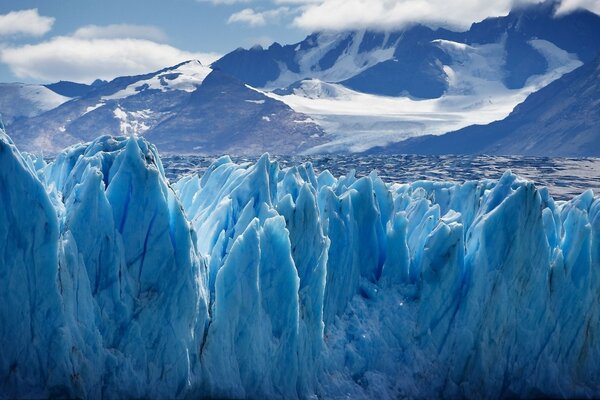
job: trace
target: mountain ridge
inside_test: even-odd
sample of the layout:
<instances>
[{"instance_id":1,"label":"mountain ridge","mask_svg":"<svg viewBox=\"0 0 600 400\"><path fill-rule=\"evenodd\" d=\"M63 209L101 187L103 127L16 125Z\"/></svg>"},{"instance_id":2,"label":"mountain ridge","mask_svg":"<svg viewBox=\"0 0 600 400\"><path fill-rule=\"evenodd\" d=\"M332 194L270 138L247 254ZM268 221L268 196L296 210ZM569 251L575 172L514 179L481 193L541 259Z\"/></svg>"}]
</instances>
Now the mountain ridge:
<instances>
[{"instance_id":1,"label":"mountain ridge","mask_svg":"<svg viewBox=\"0 0 600 400\"><path fill-rule=\"evenodd\" d=\"M300 80L315 78L333 83L341 83L346 86L366 93L387 95L407 92L415 97L436 98L447 88L440 79L444 72L435 61L449 61L431 42L435 39L443 39L470 44L481 44L497 42L503 40L507 41L507 61L508 75L505 81L509 88L522 87L528 77L541 73L547 66L542 56L526 43L532 37L548 40L563 49L576 54L585 62L590 61L599 48L596 37L600 37L600 16L585 10L577 10L565 15L555 16L557 4L541 4L517 7L506 16L489 18L475 23L465 32L457 32L443 28L434 29L419 24L397 31L357 31L334 33L312 33L300 42L283 46L277 42L265 49L259 46L247 50L239 48L216 61L212 65L255 87L264 88L282 88L276 84L286 83L284 87ZM354 74L343 79L324 79L322 75L336 67L336 61L345 62L356 61ZM427 84L433 87L429 90L421 90L410 87L411 78L425 78ZM376 59L364 60L368 52L388 52ZM402 79L390 86L389 76ZM296 79L281 77L290 71ZM315 49L320 43L323 47L318 53ZM417 59L416 64L411 64L411 59ZM528 59L522 57L526 52Z\"/></svg>"},{"instance_id":2,"label":"mountain ridge","mask_svg":"<svg viewBox=\"0 0 600 400\"><path fill-rule=\"evenodd\" d=\"M108 82L97 85L82 96L74 98L53 109L36 116L7 126L17 144L28 151L43 151L51 153L71 144L91 140L100 135L113 133L149 135L155 140L161 151L178 153L215 154L227 152L241 154L270 151L276 154L280 152L295 152L324 142L323 131L308 117L292 110L284 104L268 97L220 71L213 70L197 61L191 60L150 73L133 76L118 77ZM208 78L217 74L220 78L208 80L211 85L220 84L223 90L213 89L210 100L201 108L188 107L197 91L206 92L202 87ZM259 126L265 139L260 146L248 147L252 136ZM236 133L237 139L229 142L223 138L232 138L231 133ZM231 93L235 92L233 97L224 95L225 87ZM235 102L235 108L227 107L226 102ZM159 130L161 126L170 126L170 131ZM191 120L196 120L196 125L184 125ZM207 146L207 137L212 138L212 146ZM209 126L213 129L208 131L205 126ZM203 112L204 117L196 115Z\"/></svg>"}]
</instances>

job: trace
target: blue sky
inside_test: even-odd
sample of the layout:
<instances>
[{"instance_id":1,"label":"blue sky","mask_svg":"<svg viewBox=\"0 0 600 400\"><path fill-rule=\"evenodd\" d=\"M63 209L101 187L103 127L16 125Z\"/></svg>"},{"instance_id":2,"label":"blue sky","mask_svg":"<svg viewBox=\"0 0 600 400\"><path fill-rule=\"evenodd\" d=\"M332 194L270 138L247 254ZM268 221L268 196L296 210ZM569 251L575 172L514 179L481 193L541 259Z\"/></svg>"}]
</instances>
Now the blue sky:
<instances>
[{"instance_id":1,"label":"blue sky","mask_svg":"<svg viewBox=\"0 0 600 400\"><path fill-rule=\"evenodd\" d=\"M309 32L321 30L376 29L381 30L398 29L407 24L415 22L466 30L470 24L490 16L504 15L516 4L555 0L267 0L104 0L1 0L0 5L0 82L14 81L43 83L64 80L91 82L94 78L110 79L117 76L148 72L195 57L206 63L238 47L249 47L255 44L267 45L275 41L285 44L300 41ZM586 8L600 14L600 0L561 0L560 13L579 8Z\"/></svg>"},{"instance_id":2,"label":"blue sky","mask_svg":"<svg viewBox=\"0 0 600 400\"><path fill-rule=\"evenodd\" d=\"M153 27L161 35L150 35L150 39L190 53L208 53L223 54L239 47L249 47L255 43L266 44L276 40L285 43L299 41L305 36L306 31L292 25L290 16L271 19L263 25L252 25L242 22L227 22L232 14L247 8L248 4L241 3L227 4L215 4L209 1L185 0L175 0L168 2L161 0L105 0L101 1L81 0L45 0L41 1L21 0L3 0L0 4L0 15L6 15L13 11L36 9L39 16L55 18L49 31L42 35L19 33L0 35L0 48L21 46L43 42L59 36L71 36L79 29L90 25L103 26L119 25ZM70 77L68 72L63 75L56 73L50 74L47 78L26 73L15 73L13 68L4 61L0 66L0 81L23 81L32 82L49 80L53 78L90 80L83 75L74 74ZM254 10L263 8L262 2L254 2ZM270 7L270 2L265 2L265 8Z\"/></svg>"},{"instance_id":3,"label":"blue sky","mask_svg":"<svg viewBox=\"0 0 600 400\"><path fill-rule=\"evenodd\" d=\"M100 1L84 0L3 0L0 4L0 14L5 14L11 11L37 8L40 15L55 17L55 22L51 32L52 35L66 35L83 26L93 24L97 25L122 24L152 25L161 28L168 36L169 42L178 47L198 51L224 52L239 46L249 46L254 38L281 37L284 41L302 39L304 31L291 26L285 27L285 21L270 21L266 26L251 26L244 24L227 23L228 18L237 11L246 8L248 2L238 2L231 4L221 4L208 1L186 0L173 0L169 1L159 0L104 0ZM272 3L268 1L255 1L252 8L269 8Z\"/></svg>"}]
</instances>

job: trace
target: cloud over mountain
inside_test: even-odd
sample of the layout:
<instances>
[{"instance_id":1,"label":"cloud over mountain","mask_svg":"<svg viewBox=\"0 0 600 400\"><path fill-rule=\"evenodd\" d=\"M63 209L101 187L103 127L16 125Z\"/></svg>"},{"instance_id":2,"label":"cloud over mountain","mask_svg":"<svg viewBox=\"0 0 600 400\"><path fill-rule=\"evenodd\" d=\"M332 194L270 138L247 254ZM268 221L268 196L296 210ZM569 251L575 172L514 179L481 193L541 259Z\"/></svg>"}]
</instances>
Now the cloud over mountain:
<instances>
[{"instance_id":1,"label":"cloud over mountain","mask_svg":"<svg viewBox=\"0 0 600 400\"><path fill-rule=\"evenodd\" d=\"M293 25L309 31L332 30L337 31L362 29L395 30L411 24L419 23L432 27L442 27L463 30L467 30L472 23L481 21L489 17L496 17L508 14L511 9L528 5L551 2L559 3L556 13L565 14L581 8L600 14L600 0L499 0L491 1L469 0L272 0L272 5L287 5L286 15L293 18ZM231 15L228 22L245 22L251 26L263 26L270 22L267 16L276 15L281 8L267 9L264 2L254 1L255 8L246 8ZM221 4L233 4L222 0L217 2Z\"/></svg>"},{"instance_id":2,"label":"cloud over mountain","mask_svg":"<svg viewBox=\"0 0 600 400\"><path fill-rule=\"evenodd\" d=\"M168 38L164 31L157 27L148 25L122 24L112 24L107 26L90 25L84 26L76 30L73 35L74 37L82 39L120 39L124 38L135 39L143 39L150 40L161 43L167 42Z\"/></svg>"},{"instance_id":3,"label":"cloud over mountain","mask_svg":"<svg viewBox=\"0 0 600 400\"><path fill-rule=\"evenodd\" d=\"M90 82L98 78L109 79L122 75L133 75L159 69L170 64L174 64L191 59L198 59L204 64L208 64L216 59L218 55L207 53L199 53L184 51L170 45L158 43L147 39L113 38L86 38L76 35L71 36L59 36L39 43L5 48L0 51L0 61L8 65L17 77L37 79L43 81L72 80L83 82Z\"/></svg>"},{"instance_id":4,"label":"cloud over mountain","mask_svg":"<svg viewBox=\"0 0 600 400\"><path fill-rule=\"evenodd\" d=\"M488 2L484 2L477 0L324 0L319 3L306 6L294 22L298 26L308 30L340 30L366 28L384 29L396 29L414 23L420 23L434 27L445 27L467 29L473 22L477 22L489 17L505 15L515 6L538 3L543 2L538 0L499 0Z\"/></svg>"}]
</instances>

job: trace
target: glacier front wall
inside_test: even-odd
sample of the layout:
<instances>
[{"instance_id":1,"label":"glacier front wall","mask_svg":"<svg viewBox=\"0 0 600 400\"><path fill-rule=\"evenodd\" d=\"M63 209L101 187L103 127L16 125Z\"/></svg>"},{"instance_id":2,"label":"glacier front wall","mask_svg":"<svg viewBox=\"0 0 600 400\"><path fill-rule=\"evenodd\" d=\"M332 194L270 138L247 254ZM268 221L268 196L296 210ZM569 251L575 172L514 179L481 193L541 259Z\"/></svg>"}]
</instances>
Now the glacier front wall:
<instances>
[{"instance_id":1,"label":"glacier front wall","mask_svg":"<svg viewBox=\"0 0 600 400\"><path fill-rule=\"evenodd\" d=\"M255 164L236 164L226 156L215 161L203 176L187 176L170 186L155 148L142 139L103 137L89 144L70 147L49 164L34 156L20 154L6 134L0 132L0 397L213 398L344 398L561 396L600 397L600 200L589 191L568 202L555 202L546 191L507 172L496 182L386 184L374 174L358 179L351 174L337 179L326 171L317 175L309 163L282 170L265 155Z\"/></svg>"}]
</instances>

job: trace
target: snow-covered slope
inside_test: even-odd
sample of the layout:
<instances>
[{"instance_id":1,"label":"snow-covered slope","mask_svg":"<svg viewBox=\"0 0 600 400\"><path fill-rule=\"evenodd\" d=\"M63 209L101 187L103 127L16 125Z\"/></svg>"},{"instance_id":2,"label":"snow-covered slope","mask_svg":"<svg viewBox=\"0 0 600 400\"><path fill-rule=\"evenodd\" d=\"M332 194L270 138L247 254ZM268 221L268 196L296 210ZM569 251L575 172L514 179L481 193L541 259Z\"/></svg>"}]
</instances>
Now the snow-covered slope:
<instances>
[{"instance_id":1,"label":"snow-covered slope","mask_svg":"<svg viewBox=\"0 0 600 400\"><path fill-rule=\"evenodd\" d=\"M298 71L289 70L283 66L279 76L274 80L266 83L265 88L278 88L285 87L308 76L313 78L330 82L340 82L351 78L357 74L368 69L381 62L393 59L395 49L398 39L395 35L383 34L376 35L371 32L362 32L340 33L322 33L309 36L303 44L298 45L296 59L298 63ZM363 43L370 40L379 42L371 48L366 50Z\"/></svg>"},{"instance_id":2,"label":"snow-covered slope","mask_svg":"<svg viewBox=\"0 0 600 400\"><path fill-rule=\"evenodd\" d=\"M41 85L16 83L0 83L0 114L4 123L8 125L17 120L15 119L32 117L54 108L71 99L57 94L51 90Z\"/></svg>"},{"instance_id":3,"label":"snow-covered slope","mask_svg":"<svg viewBox=\"0 0 600 400\"><path fill-rule=\"evenodd\" d=\"M426 182L387 185L374 174L358 179L351 174L337 179L326 171L317 175L309 163L282 170L265 155L255 164L236 165L226 156L216 161L203 176L186 177L170 187L155 149L143 139L106 137L65 150L49 166L34 156L22 156L4 133L0 133L0 180L4 189L0 203L0 392L8 397L229 398L340 398L465 397L469 398L526 397L597 397L600 393L599 342L600 314L596 305L600 289L600 200L589 191L568 202L555 202L546 191L507 172L500 180L459 184Z\"/></svg>"},{"instance_id":4,"label":"snow-covered slope","mask_svg":"<svg viewBox=\"0 0 600 400\"><path fill-rule=\"evenodd\" d=\"M272 99L219 71L214 71L197 61L190 61L155 72L138 76L117 78L110 82L96 84L86 94L36 117L16 122L6 126L16 143L27 150L50 153L58 152L67 145L91 140L100 134L149 135L161 151L179 153L221 154L227 152L238 154L261 154L265 151L284 153L298 152L325 142L322 129L306 116L296 112L278 100Z\"/></svg>"},{"instance_id":5,"label":"snow-covered slope","mask_svg":"<svg viewBox=\"0 0 600 400\"><path fill-rule=\"evenodd\" d=\"M176 90L188 92L194 92L197 87L201 85L205 78L212 72L211 68L204 66L197 60L193 60L151 75L146 79L143 78L135 81L124 88L114 93L101 97L103 101L122 99L136 94L145 90L155 90L163 92Z\"/></svg>"},{"instance_id":6,"label":"snow-covered slope","mask_svg":"<svg viewBox=\"0 0 600 400\"><path fill-rule=\"evenodd\" d=\"M257 45L249 50L238 49L215 62L212 66L228 73L253 86L269 90L286 87L302 79L317 79L331 83L346 82L353 79L360 80L357 76L390 63L402 66L404 74L413 77L425 78L416 86L412 86L413 94L419 97L437 97L446 87L441 66L433 62L437 57L444 58L444 53L428 42L435 36L429 28L417 27L409 31L387 33L366 31L331 33L322 32L309 35L306 39L297 44L282 46L276 43L265 49ZM363 81L354 83L364 91L376 94L397 94L407 89L402 82L384 87L378 83L389 79L388 74L377 74L370 79L372 85L364 85ZM413 53L411 58L405 57L406 53ZM433 63L422 62L422 57ZM349 87L355 87L351 80Z\"/></svg>"}]
</instances>

